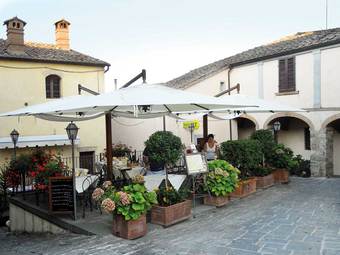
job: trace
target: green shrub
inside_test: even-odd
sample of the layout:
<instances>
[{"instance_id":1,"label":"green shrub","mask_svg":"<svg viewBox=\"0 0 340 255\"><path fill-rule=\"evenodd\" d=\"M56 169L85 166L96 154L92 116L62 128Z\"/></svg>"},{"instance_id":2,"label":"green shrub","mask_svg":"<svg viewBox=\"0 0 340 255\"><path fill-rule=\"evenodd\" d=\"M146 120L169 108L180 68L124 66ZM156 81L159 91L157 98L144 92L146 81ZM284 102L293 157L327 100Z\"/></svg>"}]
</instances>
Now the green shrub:
<instances>
[{"instance_id":1,"label":"green shrub","mask_svg":"<svg viewBox=\"0 0 340 255\"><path fill-rule=\"evenodd\" d=\"M254 176L261 177L266 176L272 173L272 169L268 167L260 166L259 166L252 170L253 177Z\"/></svg>"},{"instance_id":2,"label":"green shrub","mask_svg":"<svg viewBox=\"0 0 340 255\"><path fill-rule=\"evenodd\" d=\"M182 150L182 143L180 138L169 131L157 131L149 137L149 138L145 143L147 153L150 160L151 161L158 164L175 164L180 157Z\"/></svg>"},{"instance_id":3,"label":"green shrub","mask_svg":"<svg viewBox=\"0 0 340 255\"><path fill-rule=\"evenodd\" d=\"M206 183L205 190L210 192L214 196L225 196L234 191L238 182L238 175L240 171L227 162L223 160L216 160L208 162L209 172L206 178Z\"/></svg>"},{"instance_id":4,"label":"green shrub","mask_svg":"<svg viewBox=\"0 0 340 255\"><path fill-rule=\"evenodd\" d=\"M241 172L240 177L243 179L251 176L251 171L257 167L262 164L263 158L262 147L259 141L251 139L246 140L226 141L221 144L221 155L220 157L239 169Z\"/></svg>"},{"instance_id":5,"label":"green shrub","mask_svg":"<svg viewBox=\"0 0 340 255\"><path fill-rule=\"evenodd\" d=\"M272 167L276 168L280 168L291 169L295 167L297 167L298 162L292 157L294 157L294 153L293 152L290 148L286 147L282 144L277 144L273 150L269 158L268 157L268 162Z\"/></svg>"},{"instance_id":6,"label":"green shrub","mask_svg":"<svg viewBox=\"0 0 340 255\"><path fill-rule=\"evenodd\" d=\"M263 155L264 153L264 158L265 162L267 162L272 153L273 149L276 147L276 143L272 132L273 131L269 130L261 129L263 130L258 130L254 132L251 136L251 140L252 139L259 141L262 147Z\"/></svg>"},{"instance_id":7,"label":"green shrub","mask_svg":"<svg viewBox=\"0 0 340 255\"><path fill-rule=\"evenodd\" d=\"M310 160L307 160L303 159L301 155L296 155L293 159L296 163L296 165L295 166L290 168L290 174L295 175L302 177L310 177L311 175L310 164Z\"/></svg>"}]
</instances>

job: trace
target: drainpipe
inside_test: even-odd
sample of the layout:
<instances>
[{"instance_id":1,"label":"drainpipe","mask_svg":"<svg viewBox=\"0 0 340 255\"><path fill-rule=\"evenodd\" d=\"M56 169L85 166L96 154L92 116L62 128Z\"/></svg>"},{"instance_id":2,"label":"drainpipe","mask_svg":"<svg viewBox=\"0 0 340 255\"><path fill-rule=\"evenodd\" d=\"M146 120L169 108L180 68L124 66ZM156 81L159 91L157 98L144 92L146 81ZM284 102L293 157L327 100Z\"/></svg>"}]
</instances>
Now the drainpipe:
<instances>
[{"instance_id":1,"label":"drainpipe","mask_svg":"<svg viewBox=\"0 0 340 255\"><path fill-rule=\"evenodd\" d=\"M227 79L228 87L228 95L232 94L231 93L230 89L231 87L230 75L232 68L231 64L230 66L229 64L228 73L228 81ZM233 135L232 130L232 120L229 120L229 136L230 140L233 140L232 135Z\"/></svg>"}]
</instances>

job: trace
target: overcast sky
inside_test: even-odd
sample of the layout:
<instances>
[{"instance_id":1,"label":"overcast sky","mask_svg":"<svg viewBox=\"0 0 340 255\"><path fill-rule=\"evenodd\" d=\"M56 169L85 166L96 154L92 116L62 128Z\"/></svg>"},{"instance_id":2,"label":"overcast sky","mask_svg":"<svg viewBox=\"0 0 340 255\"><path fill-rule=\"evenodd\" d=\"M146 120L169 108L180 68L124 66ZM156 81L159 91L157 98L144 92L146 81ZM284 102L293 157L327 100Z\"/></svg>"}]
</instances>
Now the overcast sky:
<instances>
[{"instance_id":1,"label":"overcast sky","mask_svg":"<svg viewBox=\"0 0 340 255\"><path fill-rule=\"evenodd\" d=\"M195 68L253 47L268 43L281 37L301 31L325 29L325 0L198 0L18 0L0 0L0 12L1 22L16 15L27 22L25 30L25 40L41 42L54 43L54 28L53 23L59 19L64 18L71 22L71 48L101 59L111 63L111 68L106 77L106 86L113 87L113 78L117 79L120 86L140 72L144 67L147 71L147 83L164 82L181 75ZM329 0L329 27L340 27L340 0ZM5 27L1 27L0 32L0 37L5 38Z\"/></svg>"}]
</instances>

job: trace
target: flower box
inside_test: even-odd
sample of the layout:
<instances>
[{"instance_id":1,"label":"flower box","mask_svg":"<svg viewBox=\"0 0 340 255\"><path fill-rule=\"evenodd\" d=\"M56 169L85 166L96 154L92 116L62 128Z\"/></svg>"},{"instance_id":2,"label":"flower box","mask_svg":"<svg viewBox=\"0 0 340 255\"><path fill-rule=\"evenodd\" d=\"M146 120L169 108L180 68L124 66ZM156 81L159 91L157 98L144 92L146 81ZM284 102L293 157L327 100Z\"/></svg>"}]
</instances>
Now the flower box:
<instances>
[{"instance_id":1,"label":"flower box","mask_svg":"<svg viewBox=\"0 0 340 255\"><path fill-rule=\"evenodd\" d=\"M136 220L132 220L126 221L122 215L117 215L116 213L113 218L113 226L112 231L113 235L123 238L133 240L131 239L136 239L145 235L146 235L147 231L146 217L147 216L143 215L141 217Z\"/></svg>"},{"instance_id":2,"label":"flower box","mask_svg":"<svg viewBox=\"0 0 340 255\"><path fill-rule=\"evenodd\" d=\"M227 204L230 200L230 195L222 196L210 196L208 195L204 197L204 204L209 205L215 206L217 207L221 207Z\"/></svg>"},{"instance_id":3,"label":"flower box","mask_svg":"<svg viewBox=\"0 0 340 255\"><path fill-rule=\"evenodd\" d=\"M274 181L275 183L288 184L289 182L289 171L286 169L276 169L273 171Z\"/></svg>"},{"instance_id":4,"label":"flower box","mask_svg":"<svg viewBox=\"0 0 340 255\"><path fill-rule=\"evenodd\" d=\"M190 200L185 200L183 202L169 206L164 206L154 205L151 210L151 223L157 224L161 225L165 227L170 226L177 223L188 219L191 217L192 201Z\"/></svg>"},{"instance_id":5,"label":"flower box","mask_svg":"<svg viewBox=\"0 0 340 255\"><path fill-rule=\"evenodd\" d=\"M256 192L256 179L254 178L249 178L251 179L244 180L239 182L238 186L235 190L235 191L230 194L232 196L230 197L238 198L242 198L247 196L251 194Z\"/></svg>"},{"instance_id":6,"label":"flower box","mask_svg":"<svg viewBox=\"0 0 340 255\"><path fill-rule=\"evenodd\" d=\"M270 187L274 185L274 178L273 174L271 174L261 177L256 177L256 186L257 190L259 188L266 188Z\"/></svg>"}]
</instances>

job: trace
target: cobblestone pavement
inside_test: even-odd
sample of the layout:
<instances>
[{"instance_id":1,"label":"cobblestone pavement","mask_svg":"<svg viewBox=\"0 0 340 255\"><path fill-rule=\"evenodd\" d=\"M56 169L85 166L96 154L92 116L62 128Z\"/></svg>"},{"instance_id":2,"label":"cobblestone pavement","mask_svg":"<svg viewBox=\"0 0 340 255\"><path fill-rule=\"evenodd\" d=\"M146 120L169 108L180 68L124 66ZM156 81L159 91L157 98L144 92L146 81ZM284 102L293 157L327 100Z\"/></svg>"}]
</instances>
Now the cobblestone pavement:
<instances>
[{"instance_id":1,"label":"cobblestone pavement","mask_svg":"<svg viewBox=\"0 0 340 255\"><path fill-rule=\"evenodd\" d=\"M234 201L226 207L202 212L193 219L168 228L154 228L143 238L132 241L122 240L111 235L90 237L68 234L59 236L47 235L12 235L0 230L0 254L65 254L69 255L78 254L103 254L107 255L112 254L191 254L195 255L208 254L228 254L232 255L275 254L305 255L322 254L327 255L340 254L340 179L308 178L310 179L292 178L292 182L288 185L279 185L257 193L241 200Z\"/></svg>"}]
</instances>

